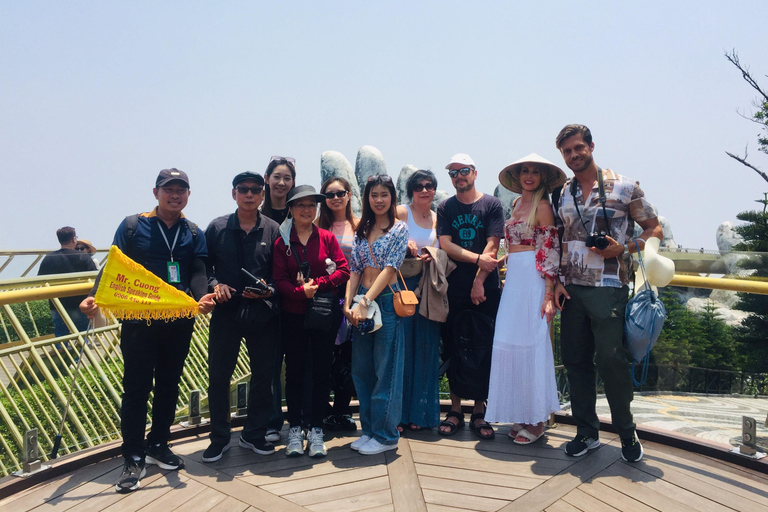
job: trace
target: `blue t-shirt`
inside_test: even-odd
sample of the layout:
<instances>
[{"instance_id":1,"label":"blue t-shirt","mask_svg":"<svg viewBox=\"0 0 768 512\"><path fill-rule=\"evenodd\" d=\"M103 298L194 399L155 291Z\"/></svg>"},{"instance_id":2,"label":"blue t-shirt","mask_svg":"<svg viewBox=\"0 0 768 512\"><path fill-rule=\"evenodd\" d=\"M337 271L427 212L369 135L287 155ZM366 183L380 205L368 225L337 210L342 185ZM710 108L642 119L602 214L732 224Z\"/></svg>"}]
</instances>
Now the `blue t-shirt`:
<instances>
[{"instance_id":1,"label":"blue t-shirt","mask_svg":"<svg viewBox=\"0 0 768 512\"><path fill-rule=\"evenodd\" d=\"M168 283L186 293L190 293L190 286L192 263L195 258L207 258L206 240L203 231L198 229L197 236L193 236L189 228L187 221L183 216L169 229L164 222L156 216L156 209L151 212L139 214L136 230L130 239L126 238L125 219L121 222L116 232L113 243L130 258L141 265L167 283L168 279L168 264L171 260L171 253L169 246L173 247L173 261L179 263L180 283ZM165 234L169 244L167 244L161 233L161 228ZM178 240L174 244L178 229Z\"/></svg>"},{"instance_id":2,"label":"blue t-shirt","mask_svg":"<svg viewBox=\"0 0 768 512\"><path fill-rule=\"evenodd\" d=\"M484 194L480 199L470 204L461 203L456 196L452 196L441 203L437 210L437 236L450 235L453 243L476 254L481 254L486 246L488 237L495 237L504 238L504 215L503 208L499 200L492 196ZM469 294L478 269L474 263L456 262L457 267L448 277L449 293ZM494 270L486 279L484 283L486 293L493 289L498 290L499 286L499 275L498 270Z\"/></svg>"}]
</instances>

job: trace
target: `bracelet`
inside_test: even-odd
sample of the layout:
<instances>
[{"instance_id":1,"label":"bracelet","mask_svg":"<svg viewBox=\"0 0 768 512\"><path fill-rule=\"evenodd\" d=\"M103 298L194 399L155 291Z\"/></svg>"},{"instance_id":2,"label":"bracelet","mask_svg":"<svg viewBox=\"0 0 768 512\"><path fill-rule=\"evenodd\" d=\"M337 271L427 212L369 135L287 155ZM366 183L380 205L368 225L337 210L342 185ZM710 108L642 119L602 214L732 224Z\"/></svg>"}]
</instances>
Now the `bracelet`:
<instances>
[{"instance_id":1,"label":"bracelet","mask_svg":"<svg viewBox=\"0 0 768 512\"><path fill-rule=\"evenodd\" d=\"M545 299L548 299L552 300L554 296L553 293L545 293Z\"/></svg>"},{"instance_id":2,"label":"bracelet","mask_svg":"<svg viewBox=\"0 0 768 512\"><path fill-rule=\"evenodd\" d=\"M480 254L478 254L475 265L478 265L479 267Z\"/></svg>"}]
</instances>

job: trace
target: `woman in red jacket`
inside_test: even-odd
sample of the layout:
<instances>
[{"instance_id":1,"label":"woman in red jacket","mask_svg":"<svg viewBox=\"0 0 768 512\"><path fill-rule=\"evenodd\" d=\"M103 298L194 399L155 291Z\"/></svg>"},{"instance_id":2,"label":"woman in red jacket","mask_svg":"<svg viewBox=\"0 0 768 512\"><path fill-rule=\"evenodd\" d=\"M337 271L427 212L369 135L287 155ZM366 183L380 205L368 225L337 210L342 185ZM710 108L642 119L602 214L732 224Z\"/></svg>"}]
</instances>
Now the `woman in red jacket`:
<instances>
[{"instance_id":1,"label":"woman in red jacket","mask_svg":"<svg viewBox=\"0 0 768 512\"><path fill-rule=\"evenodd\" d=\"M273 277L281 302L282 349L285 355L286 373L286 397L290 427L286 449L286 456L301 456L304 452L304 433L302 429L302 405L305 393L311 393L311 418L307 438L307 450L310 457L321 457L327 454L322 427L322 422L330 389L330 370L336 333L332 321L326 329L304 324L314 296L332 295L331 304L338 306L337 289L349 279L349 267L335 236L329 231L317 227L313 223L317 214L317 203L326 199L310 185L302 185L291 190L286 198L292 225L289 231L281 229L282 236L276 241L273 257ZM305 365L311 360L312 383L311 390L304 388Z\"/></svg>"}]
</instances>

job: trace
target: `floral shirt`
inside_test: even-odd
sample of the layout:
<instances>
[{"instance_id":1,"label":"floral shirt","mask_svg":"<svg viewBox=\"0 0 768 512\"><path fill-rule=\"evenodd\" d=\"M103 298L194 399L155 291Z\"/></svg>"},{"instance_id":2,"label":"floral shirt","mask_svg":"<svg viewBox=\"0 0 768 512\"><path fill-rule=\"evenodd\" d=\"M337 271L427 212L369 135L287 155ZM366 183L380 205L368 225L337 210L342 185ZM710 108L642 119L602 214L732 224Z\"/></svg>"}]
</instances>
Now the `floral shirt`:
<instances>
[{"instance_id":1,"label":"floral shirt","mask_svg":"<svg viewBox=\"0 0 768 512\"><path fill-rule=\"evenodd\" d=\"M585 200L579 182L571 177L563 186L555 216L556 225L561 236L562 250L560 265L560 275L564 277L564 283L596 287L621 287L627 285L629 281L627 262L624 256L606 259L591 251L585 245L586 238L591 232L608 231L599 198L599 189L597 180ZM657 217L654 207L645 197L637 182L607 169L602 170L606 200L605 208L610 224L610 236L620 243L626 245L633 237L635 221L643 221ZM574 198L581 213L579 218Z\"/></svg>"},{"instance_id":2,"label":"floral shirt","mask_svg":"<svg viewBox=\"0 0 768 512\"><path fill-rule=\"evenodd\" d=\"M398 220L390 230L373 242L370 251L367 239L355 236L350 262L350 270L361 275L366 267L371 267L383 269L388 265L398 270L404 259L406 253L409 235L407 225L403 222ZM375 263L371 258L371 251L375 258Z\"/></svg>"},{"instance_id":3,"label":"floral shirt","mask_svg":"<svg viewBox=\"0 0 768 512\"><path fill-rule=\"evenodd\" d=\"M518 245L531 246L536 248L535 260L536 268L543 278L548 277L557 279L560 255L557 229L553 226L541 226L531 227L524 221L514 221L510 219L505 225L505 235L508 245Z\"/></svg>"}]
</instances>

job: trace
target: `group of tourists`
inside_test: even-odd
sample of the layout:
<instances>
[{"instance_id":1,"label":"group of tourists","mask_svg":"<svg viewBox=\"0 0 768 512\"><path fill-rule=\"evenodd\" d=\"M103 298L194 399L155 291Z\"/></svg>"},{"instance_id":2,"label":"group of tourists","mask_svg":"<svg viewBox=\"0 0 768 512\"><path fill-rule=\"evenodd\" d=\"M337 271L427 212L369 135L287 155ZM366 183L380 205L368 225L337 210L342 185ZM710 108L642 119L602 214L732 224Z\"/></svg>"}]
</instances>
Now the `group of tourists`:
<instances>
[{"instance_id":1,"label":"group of tourists","mask_svg":"<svg viewBox=\"0 0 768 512\"><path fill-rule=\"evenodd\" d=\"M493 423L511 423L510 439L519 444L531 444L541 437L550 414L559 409L549 325L558 309L562 314L562 355L568 376L577 436L565 445L566 454L579 457L600 446L595 408L597 370L602 378L625 460L635 462L643 456L629 407L632 397L632 380L622 341L624 310L628 296L628 255L635 221L644 229L640 238L663 236L655 212L636 182L594 164L592 134L584 125L568 125L557 135L556 144L573 175L569 180L559 167L534 153L504 168L498 177L503 186L519 195L506 222L501 201L474 188L479 171L468 154L454 154L445 169L457 193L432 209L439 178L430 170L417 170L406 180L407 204L399 205L391 176L373 175L364 183L361 218L354 216L350 203L353 186L340 176L326 180L318 193L311 185L297 185L294 159L272 156L264 175L246 170L231 180L236 212L213 219L204 232L182 215L191 191L188 175L178 169L161 170L153 191L158 205L150 212L128 217L117 229L113 244L166 282L198 299L200 313L212 312L209 337L210 444L201 457L204 462L218 461L230 446L230 382L244 338L251 367L247 417L238 444L261 455L273 454L283 426L281 376L284 358L287 419L286 456L326 456L325 432L357 430L349 405L353 395L358 397L361 435L349 446L365 456L395 449L403 433L435 428L440 435L451 436L466 424L461 400L474 402L468 426L482 440L495 438ZM124 467L115 489L127 493L138 488L148 463L173 471L184 464L168 447L180 380L192 333L193 318L168 321L123 321L121 344L125 364L121 413ZM438 395L441 342L451 395L451 408L441 422ZM420 298L415 314L402 313L407 289ZM79 307L89 318L96 314L95 287ZM153 389L152 426L144 441L148 396ZM498 257L501 238L506 240L507 255ZM503 292L498 268L507 265Z\"/></svg>"}]
</instances>

